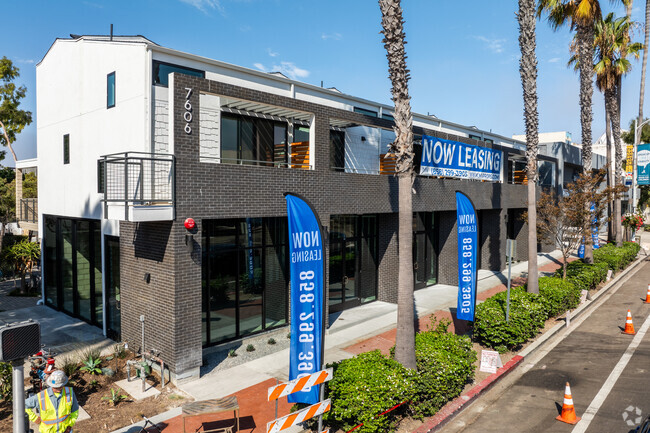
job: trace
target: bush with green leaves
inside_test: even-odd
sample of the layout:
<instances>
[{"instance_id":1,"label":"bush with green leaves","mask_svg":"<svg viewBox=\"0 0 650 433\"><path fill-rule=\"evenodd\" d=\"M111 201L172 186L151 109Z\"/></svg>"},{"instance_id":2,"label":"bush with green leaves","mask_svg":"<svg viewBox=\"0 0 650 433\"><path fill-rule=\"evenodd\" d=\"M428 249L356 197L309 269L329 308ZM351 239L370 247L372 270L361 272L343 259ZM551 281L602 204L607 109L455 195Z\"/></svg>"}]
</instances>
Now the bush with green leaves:
<instances>
[{"instance_id":1,"label":"bush with green leaves","mask_svg":"<svg viewBox=\"0 0 650 433\"><path fill-rule=\"evenodd\" d=\"M432 416L449 401L461 394L464 387L474 376L475 364L478 355L472 348L472 343L469 337L447 333L450 322L442 319L433 329L416 334L416 351L417 373L414 378L415 390L411 408L416 417Z\"/></svg>"},{"instance_id":2,"label":"bush with green leaves","mask_svg":"<svg viewBox=\"0 0 650 433\"><path fill-rule=\"evenodd\" d=\"M602 262L607 263L608 267L615 272L624 268L635 259L640 249L639 245L633 242L625 242L620 248L612 244L608 244L603 246L598 249L594 250L594 262L597 263Z\"/></svg>"},{"instance_id":3,"label":"bush with green leaves","mask_svg":"<svg viewBox=\"0 0 650 433\"><path fill-rule=\"evenodd\" d=\"M84 361L83 365L80 369L81 371L85 371L93 375L102 374L102 371L100 366L102 361L101 358L94 358L90 357Z\"/></svg>"},{"instance_id":4,"label":"bush with green leaves","mask_svg":"<svg viewBox=\"0 0 650 433\"><path fill-rule=\"evenodd\" d=\"M473 328L474 338L483 345L494 349L502 353L520 346L537 334L548 316L545 307L539 300L539 296L527 292L521 287L511 289L509 322L506 322L506 292L501 292L491 297L476 307Z\"/></svg>"},{"instance_id":5,"label":"bush with green leaves","mask_svg":"<svg viewBox=\"0 0 650 433\"><path fill-rule=\"evenodd\" d=\"M0 362L0 398L6 402L11 402L13 398L12 391L12 367L10 363Z\"/></svg>"},{"instance_id":6,"label":"bush with green leaves","mask_svg":"<svg viewBox=\"0 0 650 433\"><path fill-rule=\"evenodd\" d=\"M381 432L391 431L396 423L398 411L393 411L381 416L377 415L398 404L412 399L414 392L414 373L406 369L396 361L375 350L335 363L333 379L327 383L328 395L332 403L331 410L323 415L324 423L334 431L340 429L347 431L361 423L365 424L355 431L360 433Z\"/></svg>"},{"instance_id":7,"label":"bush with green leaves","mask_svg":"<svg viewBox=\"0 0 650 433\"><path fill-rule=\"evenodd\" d=\"M541 277L538 284L539 290L538 302L542 304L546 313L546 318L557 317L566 311L577 307L580 300L580 291L576 290L574 286L571 282L555 277Z\"/></svg>"},{"instance_id":8,"label":"bush with green leaves","mask_svg":"<svg viewBox=\"0 0 650 433\"><path fill-rule=\"evenodd\" d=\"M596 288L600 282L605 281L609 267L606 262L601 262L590 264L578 260L570 263L567 266L567 281L571 282L577 291L586 290L590 290ZM562 277L562 270L561 268L555 273L555 277Z\"/></svg>"}]
</instances>

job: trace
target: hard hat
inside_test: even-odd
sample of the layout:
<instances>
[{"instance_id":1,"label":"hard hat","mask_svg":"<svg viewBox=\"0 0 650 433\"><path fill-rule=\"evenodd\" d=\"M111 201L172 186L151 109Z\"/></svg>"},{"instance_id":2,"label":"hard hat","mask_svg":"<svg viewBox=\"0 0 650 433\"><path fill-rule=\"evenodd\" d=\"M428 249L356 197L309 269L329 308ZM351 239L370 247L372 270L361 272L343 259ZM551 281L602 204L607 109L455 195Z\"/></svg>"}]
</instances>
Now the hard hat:
<instances>
[{"instance_id":1,"label":"hard hat","mask_svg":"<svg viewBox=\"0 0 650 433\"><path fill-rule=\"evenodd\" d=\"M46 381L47 385L54 388L59 388L63 386L68 383L68 378L66 374L61 370L55 370L48 378Z\"/></svg>"}]
</instances>

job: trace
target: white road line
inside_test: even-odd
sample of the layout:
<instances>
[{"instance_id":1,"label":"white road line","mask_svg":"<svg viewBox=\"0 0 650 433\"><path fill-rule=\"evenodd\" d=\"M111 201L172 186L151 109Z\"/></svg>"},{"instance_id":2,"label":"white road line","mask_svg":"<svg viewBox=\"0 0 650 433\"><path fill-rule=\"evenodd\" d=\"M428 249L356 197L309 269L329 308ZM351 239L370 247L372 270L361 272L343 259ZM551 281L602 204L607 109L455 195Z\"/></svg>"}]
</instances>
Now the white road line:
<instances>
[{"instance_id":1,"label":"white road line","mask_svg":"<svg viewBox=\"0 0 650 433\"><path fill-rule=\"evenodd\" d=\"M650 316L648 316L642 326L609 376L583 415L581 419L571 433L584 433L587 429L601 406L604 402L619 378L637 348L650 327Z\"/></svg>"}]
</instances>

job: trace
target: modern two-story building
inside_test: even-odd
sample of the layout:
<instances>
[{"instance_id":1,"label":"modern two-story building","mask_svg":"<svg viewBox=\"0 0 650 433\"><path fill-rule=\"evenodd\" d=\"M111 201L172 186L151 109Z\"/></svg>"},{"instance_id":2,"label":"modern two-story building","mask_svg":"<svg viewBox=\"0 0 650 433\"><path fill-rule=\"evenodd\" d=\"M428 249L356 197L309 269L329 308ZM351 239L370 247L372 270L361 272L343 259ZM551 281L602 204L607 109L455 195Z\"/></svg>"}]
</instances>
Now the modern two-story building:
<instances>
[{"instance_id":1,"label":"modern two-story building","mask_svg":"<svg viewBox=\"0 0 650 433\"><path fill-rule=\"evenodd\" d=\"M391 159L385 156L388 143L394 138L392 107L328 89L162 47L141 36L73 36L56 40L37 67L39 228L43 251L43 293L46 304L102 328L107 336L140 347L142 318L144 322L146 349L159 349L177 380L198 375L203 349L288 325L289 316L287 219L284 192L297 192L312 202L326 230L326 298L330 313L376 301L397 302L397 184ZM494 270L504 269L506 238L518 239L517 257L525 260L527 236L521 216L526 206L523 142L429 116L414 114L415 152L420 155L423 134L503 151L499 182L417 176L414 186L413 242L415 289L457 282L455 190L463 191L474 201L479 213L480 268ZM542 157L544 184L557 186L557 161L551 157ZM187 217L196 220L196 228L190 231L183 226Z\"/></svg>"}]
</instances>

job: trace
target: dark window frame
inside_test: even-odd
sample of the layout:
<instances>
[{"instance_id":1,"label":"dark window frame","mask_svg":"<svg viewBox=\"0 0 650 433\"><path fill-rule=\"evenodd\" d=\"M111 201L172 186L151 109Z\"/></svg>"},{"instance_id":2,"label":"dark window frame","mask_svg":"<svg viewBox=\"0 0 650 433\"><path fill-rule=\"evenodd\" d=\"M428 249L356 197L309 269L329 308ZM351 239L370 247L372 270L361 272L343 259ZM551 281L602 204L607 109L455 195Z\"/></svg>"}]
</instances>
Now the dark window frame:
<instances>
[{"instance_id":1,"label":"dark window frame","mask_svg":"<svg viewBox=\"0 0 650 433\"><path fill-rule=\"evenodd\" d=\"M107 74L107 109L115 107L116 103L116 71ZM112 89L111 86L111 77L112 79ZM111 95L112 97L112 105L111 102Z\"/></svg>"},{"instance_id":2,"label":"dark window frame","mask_svg":"<svg viewBox=\"0 0 650 433\"><path fill-rule=\"evenodd\" d=\"M377 112L367 109L359 107L354 107L353 110L356 113L364 115L369 117L373 117L377 118L378 116L378 112Z\"/></svg>"},{"instance_id":3,"label":"dark window frame","mask_svg":"<svg viewBox=\"0 0 650 433\"><path fill-rule=\"evenodd\" d=\"M177 71L173 71L169 73L176 72L183 73L183 71L187 72L185 75L195 76L205 78L205 71L172 63L155 60L152 61L152 82L154 86L168 87L168 73L164 80L159 76L160 65L162 65L179 69Z\"/></svg>"},{"instance_id":4,"label":"dark window frame","mask_svg":"<svg viewBox=\"0 0 650 433\"><path fill-rule=\"evenodd\" d=\"M69 164L70 162L70 134L64 134L63 137L63 164Z\"/></svg>"},{"instance_id":5,"label":"dark window frame","mask_svg":"<svg viewBox=\"0 0 650 433\"><path fill-rule=\"evenodd\" d=\"M98 160L97 163L97 192L102 194L105 193L105 167L104 160Z\"/></svg>"}]
</instances>

